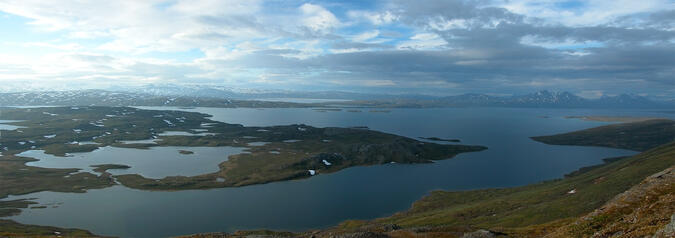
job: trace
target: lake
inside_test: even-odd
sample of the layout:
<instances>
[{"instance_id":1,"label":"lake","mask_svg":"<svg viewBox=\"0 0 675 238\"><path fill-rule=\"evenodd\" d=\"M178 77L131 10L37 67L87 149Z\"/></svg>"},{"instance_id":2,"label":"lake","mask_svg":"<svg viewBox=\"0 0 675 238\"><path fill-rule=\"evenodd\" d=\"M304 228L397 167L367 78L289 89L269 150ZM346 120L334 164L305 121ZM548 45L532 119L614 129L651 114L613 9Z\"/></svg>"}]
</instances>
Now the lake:
<instances>
[{"instance_id":1,"label":"lake","mask_svg":"<svg viewBox=\"0 0 675 238\"><path fill-rule=\"evenodd\" d=\"M462 140L461 144L485 145L490 149L480 152L461 154L455 158L434 163L410 165L394 164L352 168L331 174L322 174L306 179L235 188L170 192L144 191L117 186L89 191L83 194L71 193L43 192L19 196L11 196L7 199L34 198L42 204L59 204L45 209L26 209L19 215L9 218L23 223L87 229L97 234L127 237L160 237L196 233L260 228L295 231L332 226L347 219L369 219L385 216L409 208L411 203L435 189L458 190L518 186L556 178L582 167L601 163L603 158L636 154L632 151L596 147L552 146L533 141L530 136L546 135L599 126L607 123L569 119L563 116L583 115L671 117L675 115L636 110L529 109L502 108L393 109L388 112L369 112L368 108L361 112L339 111L318 111L310 109L244 109L196 108L179 110L201 112L213 115L213 120L252 126L303 124L320 127L335 126L343 127L366 126L372 129L414 138L423 137L436 137ZM161 107L141 107L145 109L180 109ZM87 154L95 159L97 151Z\"/></svg>"},{"instance_id":2,"label":"lake","mask_svg":"<svg viewBox=\"0 0 675 238\"><path fill-rule=\"evenodd\" d=\"M228 147L151 147L148 149L138 149L111 147L102 147L92 152L86 153L72 153L65 157L46 154L41 150L31 150L18 154L19 156L32 157L40 160L26 163L30 166L50 168L77 168L83 171L95 174L100 174L94 171L92 165L111 164L122 164L132 167L128 169L113 169L107 171L113 175L126 174L139 174L148 178L160 179L169 176L183 175L184 176L193 176L215 172L219 171L218 165L222 162L227 160L227 156L236 154L243 153L243 148ZM192 154L184 154L178 153L182 150L193 152Z\"/></svg>"}]
</instances>

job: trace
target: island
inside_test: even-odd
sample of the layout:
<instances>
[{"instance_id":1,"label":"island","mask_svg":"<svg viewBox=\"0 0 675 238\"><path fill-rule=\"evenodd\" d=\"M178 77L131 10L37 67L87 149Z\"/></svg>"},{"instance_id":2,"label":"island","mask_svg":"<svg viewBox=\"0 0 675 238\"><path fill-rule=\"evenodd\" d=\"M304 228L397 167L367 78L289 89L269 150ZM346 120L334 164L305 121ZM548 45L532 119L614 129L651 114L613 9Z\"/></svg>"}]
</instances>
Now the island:
<instances>
[{"instance_id":1,"label":"island","mask_svg":"<svg viewBox=\"0 0 675 238\"><path fill-rule=\"evenodd\" d=\"M461 142L461 140L457 139L445 139L437 137L420 137L418 138L432 141L436 141L451 142Z\"/></svg>"},{"instance_id":2,"label":"island","mask_svg":"<svg viewBox=\"0 0 675 238\"><path fill-rule=\"evenodd\" d=\"M566 119L579 119L587 121L611 122L619 122L623 123L634 122L638 122L650 120L661 119L665 119L663 118L647 117L643 117L621 116L565 116Z\"/></svg>"}]
</instances>

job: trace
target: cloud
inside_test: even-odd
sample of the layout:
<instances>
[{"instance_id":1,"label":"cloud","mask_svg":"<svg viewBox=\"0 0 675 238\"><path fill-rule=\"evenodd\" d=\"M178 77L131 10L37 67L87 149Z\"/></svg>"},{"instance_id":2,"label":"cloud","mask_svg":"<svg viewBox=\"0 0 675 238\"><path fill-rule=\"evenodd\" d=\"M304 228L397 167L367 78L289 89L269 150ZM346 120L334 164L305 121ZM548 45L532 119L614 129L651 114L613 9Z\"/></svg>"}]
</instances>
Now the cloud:
<instances>
[{"instance_id":1,"label":"cloud","mask_svg":"<svg viewBox=\"0 0 675 238\"><path fill-rule=\"evenodd\" d=\"M303 25L313 32L323 34L329 33L330 32L340 25L340 21L329 11L322 7L321 6L308 3L305 3L299 8L303 16L302 17L301 21Z\"/></svg>"},{"instance_id":2,"label":"cloud","mask_svg":"<svg viewBox=\"0 0 675 238\"><path fill-rule=\"evenodd\" d=\"M15 19L8 28L0 29L0 34L13 36L5 40L0 39L0 79L3 83L20 80L43 85L52 84L95 87L112 83L139 84L155 82L225 84L229 86L292 89L350 90L372 92L416 92L440 94L453 94L465 92L522 93L542 89L568 90L590 96L597 92L613 94L626 92L671 95L675 84L675 3L666 0L616 1L490 0L424 0L420 1L386 0L370 3L349 3L313 1L266 1L164 0L103 2L15 0L0 0L0 11Z\"/></svg>"}]
</instances>

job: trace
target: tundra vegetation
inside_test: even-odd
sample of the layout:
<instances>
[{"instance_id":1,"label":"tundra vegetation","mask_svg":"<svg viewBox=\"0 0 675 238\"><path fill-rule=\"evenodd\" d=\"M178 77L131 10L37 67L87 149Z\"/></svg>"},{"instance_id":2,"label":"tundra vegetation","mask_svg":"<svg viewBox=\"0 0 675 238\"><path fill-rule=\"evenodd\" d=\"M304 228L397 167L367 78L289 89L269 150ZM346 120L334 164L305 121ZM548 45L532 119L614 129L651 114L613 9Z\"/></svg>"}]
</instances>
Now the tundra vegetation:
<instances>
[{"instance_id":1,"label":"tundra vegetation","mask_svg":"<svg viewBox=\"0 0 675 238\"><path fill-rule=\"evenodd\" d=\"M308 178L318 174L335 172L349 167L390 163L423 163L450 158L460 153L484 150L483 146L447 145L425 143L409 138L365 129L347 128L318 128L305 125L293 125L262 127L249 127L210 120L209 115L193 112L144 110L127 107L48 107L44 108L3 108L0 120L17 120L11 124L22 127L14 130L3 130L0 139L1 156L0 163L0 199L13 195L27 194L42 191L71 192L84 192L88 189L109 187L119 183L127 187L150 190L168 190L203 189L251 185L284 180ZM122 164L106 164L93 166L99 175L71 169L42 168L25 165L34 159L17 155L28 150L42 150L46 153L58 156L67 156L72 153L90 152L105 146L145 149L155 146L226 146L246 148L245 153L234 155L221 163L217 172L195 176L173 176L160 179L149 179L136 174L111 175L107 170L129 168ZM36 202L29 200L16 200L0 202L0 216L8 216L21 212L20 208L34 206ZM178 131L188 135L162 134L169 131ZM140 141L148 143L125 143L125 141ZM18 226L11 222L3 222L7 226ZM176 153L191 154L188 149Z\"/></svg>"}]
</instances>

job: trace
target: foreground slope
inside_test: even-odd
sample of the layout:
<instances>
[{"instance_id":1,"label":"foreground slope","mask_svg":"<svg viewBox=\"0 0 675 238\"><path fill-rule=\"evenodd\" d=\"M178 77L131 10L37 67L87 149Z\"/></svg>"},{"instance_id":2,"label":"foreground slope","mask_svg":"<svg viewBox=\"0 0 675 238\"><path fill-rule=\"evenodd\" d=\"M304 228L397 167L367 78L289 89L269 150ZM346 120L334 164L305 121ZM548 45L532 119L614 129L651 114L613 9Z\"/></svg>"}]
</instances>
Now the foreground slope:
<instances>
[{"instance_id":1,"label":"foreground slope","mask_svg":"<svg viewBox=\"0 0 675 238\"><path fill-rule=\"evenodd\" d=\"M347 221L335 228L318 233L324 238L337 234L375 232L394 237L406 237L410 235L425 235L425 237L454 237L480 229L490 230L495 234L501 234L518 237L539 237L555 231L559 237L585 237L597 231L606 229L624 214L613 213L598 218L598 222L583 223L579 225L569 225L580 217L605 204L618 194L630 189L647 177L675 166L675 143L670 143L643 153L598 167L575 176L522 187L502 189L492 189L457 192L436 191L414 203L410 210L372 221ZM643 193L653 196L647 201L664 201L650 208L663 213L639 214L654 216L650 219L654 228L661 227L668 223L674 206L672 198L674 179L670 176L663 179L667 182L651 187L651 191ZM646 202L637 202L616 211L624 212ZM637 229L642 224L625 224L625 229ZM560 226L570 226L566 229L557 231ZM643 220L643 215L632 219ZM655 228L647 231L654 233Z\"/></svg>"}]
</instances>

